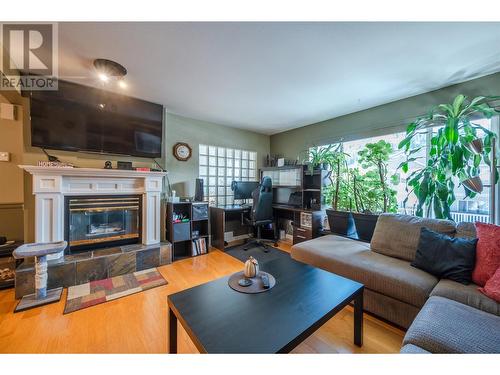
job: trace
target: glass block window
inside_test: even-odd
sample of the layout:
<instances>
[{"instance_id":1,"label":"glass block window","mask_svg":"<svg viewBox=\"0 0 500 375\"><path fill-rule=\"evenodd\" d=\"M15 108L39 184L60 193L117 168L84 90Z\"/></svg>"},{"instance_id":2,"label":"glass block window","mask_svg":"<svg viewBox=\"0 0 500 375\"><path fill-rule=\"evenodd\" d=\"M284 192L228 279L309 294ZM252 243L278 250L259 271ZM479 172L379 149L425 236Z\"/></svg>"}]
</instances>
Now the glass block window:
<instances>
[{"instance_id":1,"label":"glass block window","mask_svg":"<svg viewBox=\"0 0 500 375\"><path fill-rule=\"evenodd\" d=\"M257 181L257 152L245 150L199 144L199 178L203 179L204 183L204 193L205 199L212 205L228 205L242 202L235 202L231 188L231 184L233 180L240 181Z\"/></svg>"}]
</instances>

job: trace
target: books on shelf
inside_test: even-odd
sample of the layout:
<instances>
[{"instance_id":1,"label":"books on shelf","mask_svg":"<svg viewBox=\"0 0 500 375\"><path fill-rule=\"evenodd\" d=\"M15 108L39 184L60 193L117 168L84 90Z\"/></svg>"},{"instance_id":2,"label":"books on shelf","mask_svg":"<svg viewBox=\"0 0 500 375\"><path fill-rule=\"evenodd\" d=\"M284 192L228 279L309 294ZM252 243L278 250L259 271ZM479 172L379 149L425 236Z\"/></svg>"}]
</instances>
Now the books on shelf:
<instances>
[{"instance_id":1,"label":"books on shelf","mask_svg":"<svg viewBox=\"0 0 500 375\"><path fill-rule=\"evenodd\" d=\"M206 238L199 238L193 240L192 252L192 256L194 256L198 255L205 254L207 253L207 249Z\"/></svg>"}]
</instances>

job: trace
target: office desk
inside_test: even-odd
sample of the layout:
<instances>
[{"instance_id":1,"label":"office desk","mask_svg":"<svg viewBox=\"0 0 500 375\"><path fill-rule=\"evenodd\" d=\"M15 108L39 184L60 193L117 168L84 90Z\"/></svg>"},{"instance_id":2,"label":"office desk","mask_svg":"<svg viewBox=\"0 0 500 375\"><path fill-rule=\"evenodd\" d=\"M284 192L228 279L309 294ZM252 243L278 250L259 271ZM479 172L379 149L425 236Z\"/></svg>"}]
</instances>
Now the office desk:
<instances>
[{"instance_id":1,"label":"office desk","mask_svg":"<svg viewBox=\"0 0 500 375\"><path fill-rule=\"evenodd\" d=\"M210 220L211 242L213 247L224 250L227 245L225 238L225 233L229 232L233 233L232 240L241 240L247 237L251 230L248 225L242 223L241 215L250 215L251 206L231 205L225 206L214 206L210 207ZM282 204L273 204L274 218L274 224L277 229L281 218L293 221L293 244L309 240L320 236L323 225L323 221L326 214L324 210L313 210Z\"/></svg>"},{"instance_id":2,"label":"office desk","mask_svg":"<svg viewBox=\"0 0 500 375\"><path fill-rule=\"evenodd\" d=\"M238 205L227 205L223 206L210 206L210 222L211 240L212 246L223 251L228 243L225 240L225 232L232 232L234 240L242 239L248 235L250 229L248 225L242 224L241 214L249 216L251 208L250 206Z\"/></svg>"},{"instance_id":3,"label":"office desk","mask_svg":"<svg viewBox=\"0 0 500 375\"><path fill-rule=\"evenodd\" d=\"M315 210L297 207L284 204L273 204L275 224L278 227L280 219L292 220L293 224L293 244L295 244L315 238L320 236L323 228L323 221L326 214L324 210Z\"/></svg>"}]
</instances>

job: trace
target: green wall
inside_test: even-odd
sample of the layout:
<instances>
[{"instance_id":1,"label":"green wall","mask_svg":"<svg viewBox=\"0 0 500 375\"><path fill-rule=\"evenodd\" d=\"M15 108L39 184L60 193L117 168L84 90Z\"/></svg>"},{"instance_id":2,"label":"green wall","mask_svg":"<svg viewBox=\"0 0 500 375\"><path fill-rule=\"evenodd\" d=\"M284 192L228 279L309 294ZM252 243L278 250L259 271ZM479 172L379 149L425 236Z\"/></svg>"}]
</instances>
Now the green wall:
<instances>
[{"instance_id":1,"label":"green wall","mask_svg":"<svg viewBox=\"0 0 500 375\"><path fill-rule=\"evenodd\" d=\"M195 179L198 177L198 172L199 152L198 145L203 144L227 147L233 147L257 152L258 168L262 167L263 161L265 157L270 151L270 137L265 135L208 122L192 119L169 113L165 116L166 126L165 146L166 164L169 173L168 175L173 190L176 190L177 196L193 196ZM187 162L179 161L173 156L172 150L175 143L184 142L190 145L192 149L192 156Z\"/></svg>"},{"instance_id":2,"label":"green wall","mask_svg":"<svg viewBox=\"0 0 500 375\"><path fill-rule=\"evenodd\" d=\"M277 134L271 136L271 154L281 154L288 158L296 158L298 153L314 145L320 145L337 142L341 139L346 141L371 136L387 134L397 129L404 129L405 125L417 117L427 113L432 106L443 102L449 102L455 96L460 93L471 96L484 95L500 95L500 73L491 75L415 96L393 102L350 114Z\"/></svg>"}]
</instances>

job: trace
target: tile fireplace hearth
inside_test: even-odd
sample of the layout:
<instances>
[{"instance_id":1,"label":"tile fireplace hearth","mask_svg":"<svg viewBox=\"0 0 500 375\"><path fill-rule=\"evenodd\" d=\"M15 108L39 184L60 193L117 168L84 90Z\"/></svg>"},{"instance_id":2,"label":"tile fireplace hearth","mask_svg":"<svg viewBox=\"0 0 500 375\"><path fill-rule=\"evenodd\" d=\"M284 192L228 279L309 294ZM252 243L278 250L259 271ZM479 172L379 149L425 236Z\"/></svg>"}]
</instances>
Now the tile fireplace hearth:
<instances>
[{"instance_id":1,"label":"tile fireplace hearth","mask_svg":"<svg viewBox=\"0 0 500 375\"><path fill-rule=\"evenodd\" d=\"M162 242L154 245L133 244L99 249L68 255L61 258L48 261L48 288L65 287L86 283L90 281L104 279L172 263L172 248L170 242ZM15 292L16 299L34 292L34 261L26 261L16 269Z\"/></svg>"}]
</instances>

